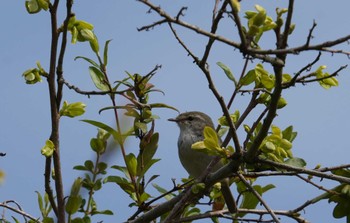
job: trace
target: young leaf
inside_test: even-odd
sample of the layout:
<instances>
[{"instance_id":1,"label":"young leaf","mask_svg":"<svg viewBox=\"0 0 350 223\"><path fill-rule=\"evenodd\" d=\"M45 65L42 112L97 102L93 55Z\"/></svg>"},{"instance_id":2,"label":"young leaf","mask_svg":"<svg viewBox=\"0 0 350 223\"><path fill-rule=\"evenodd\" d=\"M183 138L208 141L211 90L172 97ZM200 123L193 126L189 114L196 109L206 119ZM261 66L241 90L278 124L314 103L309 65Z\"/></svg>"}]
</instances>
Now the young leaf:
<instances>
[{"instance_id":1,"label":"young leaf","mask_svg":"<svg viewBox=\"0 0 350 223\"><path fill-rule=\"evenodd\" d=\"M107 82L106 81L105 77L102 71L99 69L93 66L90 66L89 68L89 72L92 80L95 85L99 90L106 91L110 90Z\"/></svg>"},{"instance_id":2,"label":"young leaf","mask_svg":"<svg viewBox=\"0 0 350 223\"><path fill-rule=\"evenodd\" d=\"M228 78L234 82L235 86L239 85L238 84L232 72L229 67L228 67L224 64L221 62L217 62L217 65L221 68L222 68Z\"/></svg>"},{"instance_id":3,"label":"young leaf","mask_svg":"<svg viewBox=\"0 0 350 223\"><path fill-rule=\"evenodd\" d=\"M131 154L126 155L126 165L128 166L128 170L130 171L131 176L136 176L137 172L137 160L134 154L133 153L129 153Z\"/></svg>"},{"instance_id":4,"label":"young leaf","mask_svg":"<svg viewBox=\"0 0 350 223\"><path fill-rule=\"evenodd\" d=\"M240 84L244 86L246 86L250 84L255 81L256 77L255 69L250 70L245 76L242 76L244 77L240 80Z\"/></svg>"},{"instance_id":5,"label":"young leaf","mask_svg":"<svg viewBox=\"0 0 350 223\"><path fill-rule=\"evenodd\" d=\"M103 60L103 65L106 66L107 66L108 60L108 49L109 43L113 40L107 40L105 43L104 49Z\"/></svg>"},{"instance_id":6,"label":"young leaf","mask_svg":"<svg viewBox=\"0 0 350 223\"><path fill-rule=\"evenodd\" d=\"M82 121L90 124L102 129L106 131L113 136L114 140L116 140L119 144L123 143L124 140L120 133L116 131L116 130L109 126L101 122L96 121L92 120L80 120Z\"/></svg>"},{"instance_id":7,"label":"young leaf","mask_svg":"<svg viewBox=\"0 0 350 223\"><path fill-rule=\"evenodd\" d=\"M179 110L174 107L168 105L163 103L152 103L154 104L150 104L148 105L152 108L168 108L176 111L179 112Z\"/></svg>"},{"instance_id":8,"label":"young leaf","mask_svg":"<svg viewBox=\"0 0 350 223\"><path fill-rule=\"evenodd\" d=\"M41 9L41 8L36 0L29 0L31 1L26 1L25 4L27 12L31 14L38 13Z\"/></svg>"},{"instance_id":9,"label":"young leaf","mask_svg":"<svg viewBox=\"0 0 350 223\"><path fill-rule=\"evenodd\" d=\"M80 56L76 56L74 60L81 59L83 59L90 63L92 65L96 67L97 68L99 68L99 65L94 61L93 60L86 57Z\"/></svg>"},{"instance_id":10,"label":"young leaf","mask_svg":"<svg viewBox=\"0 0 350 223\"><path fill-rule=\"evenodd\" d=\"M306 163L304 159L296 157L292 157L294 158L291 158L285 161L284 163L290 165L290 166L301 167L305 167L307 163Z\"/></svg>"}]
</instances>

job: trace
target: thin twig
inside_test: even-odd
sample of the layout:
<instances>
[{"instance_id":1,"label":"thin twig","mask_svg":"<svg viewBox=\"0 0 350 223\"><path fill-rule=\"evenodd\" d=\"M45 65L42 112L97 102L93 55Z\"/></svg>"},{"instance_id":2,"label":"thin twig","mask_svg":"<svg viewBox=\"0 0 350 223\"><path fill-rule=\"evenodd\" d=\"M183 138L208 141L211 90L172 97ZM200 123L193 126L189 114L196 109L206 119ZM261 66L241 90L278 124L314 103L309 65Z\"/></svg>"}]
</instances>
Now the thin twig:
<instances>
[{"instance_id":1,"label":"thin twig","mask_svg":"<svg viewBox=\"0 0 350 223\"><path fill-rule=\"evenodd\" d=\"M102 95L100 96L111 94L117 94L121 95L125 93L126 92L131 91L134 89L132 88L128 88L124 90L120 91L86 91L82 90L74 85L71 84L66 81L67 80L62 79L61 80L68 88L73 90L77 93L88 96L89 98L92 95Z\"/></svg>"},{"instance_id":2,"label":"thin twig","mask_svg":"<svg viewBox=\"0 0 350 223\"><path fill-rule=\"evenodd\" d=\"M327 193L335 195L335 194L339 195L340 194L334 191L330 190L329 190L325 188L324 187L317 184L313 182L309 179L302 176L298 174L296 176L301 179L307 183L308 183L317 188L320 190L327 192Z\"/></svg>"},{"instance_id":3,"label":"thin twig","mask_svg":"<svg viewBox=\"0 0 350 223\"><path fill-rule=\"evenodd\" d=\"M278 49L268 49L268 50L252 48L249 47L245 49L245 53L250 55L254 57L271 63L280 66L285 63L277 58L272 58L267 55L269 55L297 54L297 53L305 51L323 51L328 52L335 53L339 53L347 55L350 55L350 52L346 52L341 50L334 50L331 52L329 48L340 44L346 42L350 39L350 35L346 35L335 40L329 41L324 42L319 44L307 46L303 45L295 47ZM237 49L241 49L241 43L236 42L228 39L222 36L206 31L202 29L197 26L192 25L181 20L176 20L176 18L173 18L163 10L161 8L154 5L150 2L146 0L137 0L148 6L154 11L164 18L161 23L166 23L168 22L177 24L195 32L208 37L213 38L218 41L226 44L232 46ZM140 31L145 30L149 30L153 25L149 25L137 29ZM160 21L156 23L160 26Z\"/></svg>"},{"instance_id":4,"label":"thin twig","mask_svg":"<svg viewBox=\"0 0 350 223\"><path fill-rule=\"evenodd\" d=\"M26 222L27 222L26 218L28 218L34 221L34 222L41 223L41 221L37 220L40 218L36 218L27 213L22 210L20 206L16 201L10 200L8 201L7 201L0 203L0 206L10 210L14 212L23 216L25 221ZM15 208L7 204L10 203L12 203L17 204L15 205L19 207L17 208Z\"/></svg>"},{"instance_id":5,"label":"thin twig","mask_svg":"<svg viewBox=\"0 0 350 223\"><path fill-rule=\"evenodd\" d=\"M346 66L348 65L343 65L345 66L342 66L336 70L336 71L331 74L330 75L319 78L307 79L308 78L316 75L313 73L310 74L299 78L295 81L297 82L305 84L304 83L316 82L324 80L338 75L340 71L348 67Z\"/></svg>"},{"instance_id":6,"label":"thin twig","mask_svg":"<svg viewBox=\"0 0 350 223\"><path fill-rule=\"evenodd\" d=\"M317 25L314 19L313 24L310 30L309 31L309 35L308 33L307 39L305 45L305 46L309 46L310 44L310 42L313 37L312 33L313 33L314 30Z\"/></svg>"},{"instance_id":7,"label":"thin twig","mask_svg":"<svg viewBox=\"0 0 350 223\"><path fill-rule=\"evenodd\" d=\"M273 211L267 204L257 191L250 185L242 174L238 174L238 176L240 179L246 186L255 196L266 209L271 216L274 220L277 223L281 222L279 220Z\"/></svg>"},{"instance_id":8,"label":"thin twig","mask_svg":"<svg viewBox=\"0 0 350 223\"><path fill-rule=\"evenodd\" d=\"M271 165L271 166L290 171L294 171L300 174L300 173L307 174L319 177L333 180L338 181L342 183L345 183L350 184L350 178L336 175L332 174L328 174L320 171L314 170L298 167L292 166L282 163L280 163L265 159L262 159L258 158L257 160L258 162Z\"/></svg>"},{"instance_id":9,"label":"thin twig","mask_svg":"<svg viewBox=\"0 0 350 223\"><path fill-rule=\"evenodd\" d=\"M325 172L332 171L342 169L350 168L350 164L346 164L337 166L331 167L327 167L316 169L314 169L321 172Z\"/></svg>"},{"instance_id":10,"label":"thin twig","mask_svg":"<svg viewBox=\"0 0 350 223\"><path fill-rule=\"evenodd\" d=\"M318 62L321 57L322 53L320 52L319 52L317 57L310 63L305 66L296 73L295 74L293 78L287 83L285 83L283 84L283 88L289 88L290 86L294 86L297 80L302 73L307 70L310 70L314 64L315 65Z\"/></svg>"}]
</instances>

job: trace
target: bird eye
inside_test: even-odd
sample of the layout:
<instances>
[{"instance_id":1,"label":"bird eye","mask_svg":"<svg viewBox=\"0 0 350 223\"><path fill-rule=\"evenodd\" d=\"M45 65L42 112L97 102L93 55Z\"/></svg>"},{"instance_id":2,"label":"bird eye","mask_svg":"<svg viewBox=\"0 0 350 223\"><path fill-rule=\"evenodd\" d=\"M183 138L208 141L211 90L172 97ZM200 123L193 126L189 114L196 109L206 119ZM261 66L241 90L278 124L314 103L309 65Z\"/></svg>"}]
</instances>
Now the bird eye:
<instances>
[{"instance_id":1,"label":"bird eye","mask_svg":"<svg viewBox=\"0 0 350 223\"><path fill-rule=\"evenodd\" d=\"M188 119L189 121L193 121L194 119L194 117L193 116L189 116Z\"/></svg>"}]
</instances>

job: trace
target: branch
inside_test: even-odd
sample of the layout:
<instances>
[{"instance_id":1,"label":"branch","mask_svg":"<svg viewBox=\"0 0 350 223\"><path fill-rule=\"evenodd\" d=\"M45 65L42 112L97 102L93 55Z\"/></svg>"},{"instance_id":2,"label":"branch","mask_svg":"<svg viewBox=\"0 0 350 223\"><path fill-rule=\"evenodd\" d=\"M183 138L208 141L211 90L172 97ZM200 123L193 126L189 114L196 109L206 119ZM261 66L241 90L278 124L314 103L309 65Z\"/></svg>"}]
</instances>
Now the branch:
<instances>
[{"instance_id":1,"label":"branch","mask_svg":"<svg viewBox=\"0 0 350 223\"><path fill-rule=\"evenodd\" d=\"M239 141L234 124L232 122L228 109L224 100L217 90L212 80L210 72L207 65L203 63L198 58L198 57L194 55L180 38L177 34L175 30L172 26L170 22L169 25L175 37L178 41L180 44L186 51L194 60L200 69L202 70L206 77L210 88L220 105L229 125L231 132L230 131L235 147L236 151L239 155L241 153L241 149ZM209 43L207 44L210 44L210 40Z\"/></svg>"},{"instance_id":2,"label":"branch","mask_svg":"<svg viewBox=\"0 0 350 223\"><path fill-rule=\"evenodd\" d=\"M304 71L309 70L313 67L312 66L316 64L319 60L322 54L323 53L319 52L317 57L310 63L305 66L297 72L291 80L287 83L283 84L283 88L289 88L291 86L295 86L295 84L298 78Z\"/></svg>"},{"instance_id":3,"label":"branch","mask_svg":"<svg viewBox=\"0 0 350 223\"><path fill-rule=\"evenodd\" d=\"M317 188L320 190L322 190L328 193L329 194L335 195L335 194L339 195L340 194L334 191L330 190L329 190L325 188L324 187L317 184L311 181L311 180L297 174L296 176L301 179L307 183L308 183Z\"/></svg>"},{"instance_id":4,"label":"branch","mask_svg":"<svg viewBox=\"0 0 350 223\"><path fill-rule=\"evenodd\" d=\"M54 143L55 149L53 155L55 174L55 184L57 205L57 218L60 223L64 223L65 221L64 194L63 190L60 160L59 133L59 104L57 99L55 77L56 79L56 65L59 35L57 21L57 10L59 2L58 0L55 0L54 4L50 7L51 25L51 39L50 60L50 64L48 80L49 96L50 103L51 123L51 131L50 140ZM56 204L52 203L53 197L50 185L51 165L51 158L47 158L45 165L45 188L51 198L49 198L51 204L52 204L53 208Z\"/></svg>"},{"instance_id":5,"label":"branch","mask_svg":"<svg viewBox=\"0 0 350 223\"><path fill-rule=\"evenodd\" d=\"M322 172L326 172L340 169L349 168L350 168L350 164L343 164L345 165L341 165L332 167L327 167L316 169L315 170Z\"/></svg>"},{"instance_id":6,"label":"branch","mask_svg":"<svg viewBox=\"0 0 350 223\"><path fill-rule=\"evenodd\" d=\"M292 18L294 7L294 0L289 0L289 2L287 16L285 23L282 39L280 45L278 42L279 46L278 49L284 49L288 47L288 39L290 31Z\"/></svg>"},{"instance_id":7,"label":"branch","mask_svg":"<svg viewBox=\"0 0 350 223\"><path fill-rule=\"evenodd\" d=\"M275 214L263 199L260 195L247 181L242 174L238 174L238 176L240 179L246 186L255 196L266 209L271 216L274 220L277 223L279 223L280 222L276 215Z\"/></svg>"},{"instance_id":8,"label":"branch","mask_svg":"<svg viewBox=\"0 0 350 223\"><path fill-rule=\"evenodd\" d=\"M232 11L232 14L237 27L238 32L240 37L241 43L242 51L245 51L249 46L248 47L249 41L248 43L244 32L244 31L243 27L240 21L240 16L239 18L238 12L229 0Z\"/></svg>"},{"instance_id":9,"label":"branch","mask_svg":"<svg viewBox=\"0 0 350 223\"><path fill-rule=\"evenodd\" d=\"M307 37L307 42L306 40L305 46L309 46L310 44L311 39L313 38L312 34L314 30L317 25L315 21L314 19L313 24L310 30L309 29L309 33Z\"/></svg>"},{"instance_id":10,"label":"branch","mask_svg":"<svg viewBox=\"0 0 350 223\"><path fill-rule=\"evenodd\" d=\"M10 210L14 212L23 216L25 220L25 222L27 222L26 218L28 218L37 223L41 223L41 221L37 220L40 218L36 218L27 213L23 211L18 203L12 200L8 200L10 201L7 201L0 203L0 206ZM8 205L6 204L9 203L15 203L18 207L18 209L15 208Z\"/></svg>"},{"instance_id":11,"label":"branch","mask_svg":"<svg viewBox=\"0 0 350 223\"><path fill-rule=\"evenodd\" d=\"M343 65L345 66L342 66L337 70L328 76L320 77L322 78L317 78L306 80L306 78L314 76L314 73L312 73L308 75L297 79L296 82L303 83L303 84L306 83L321 81L338 75L339 72L344 69L347 68L347 65Z\"/></svg>"},{"instance_id":12,"label":"branch","mask_svg":"<svg viewBox=\"0 0 350 223\"><path fill-rule=\"evenodd\" d=\"M193 53L192 52L185 44L180 38L177 34L176 30L173 27L171 23L168 23L169 26L174 36L182 47L183 47L188 54L190 56L191 56L196 64L200 64L200 61L198 57Z\"/></svg>"},{"instance_id":13,"label":"branch","mask_svg":"<svg viewBox=\"0 0 350 223\"><path fill-rule=\"evenodd\" d=\"M61 80L68 88L73 90L77 93L88 96L89 98L92 95L100 95L117 94L122 95L126 92L134 90L131 87L121 91L86 91L82 90L74 85L73 85L69 83L63 78Z\"/></svg>"},{"instance_id":14,"label":"branch","mask_svg":"<svg viewBox=\"0 0 350 223\"><path fill-rule=\"evenodd\" d=\"M239 164L238 160L234 160L221 168L214 173L210 174L206 177L204 176L210 172L210 167L214 166L216 162L211 162L207 169L200 178L199 181L205 184L206 188L196 194L193 194L190 188L168 201L165 202L157 206L153 209L147 212L136 219L127 221L129 223L138 223L149 222L166 213L174 209L175 205L180 203L184 201L193 201L197 200L204 195L205 191L209 188L215 183L220 181L223 179L228 177L233 172L237 172ZM176 207L179 208L184 208L184 204L182 203L183 207ZM217 162L218 160L213 159ZM204 179L201 178L206 178Z\"/></svg>"},{"instance_id":15,"label":"branch","mask_svg":"<svg viewBox=\"0 0 350 223\"><path fill-rule=\"evenodd\" d=\"M218 28L219 23L222 18L228 3L226 2L228 1L224 1L216 17L214 17L211 28L211 33L214 34L215 34ZM204 53L201 60L201 63L205 64L206 63L210 53L210 51L212 47L214 42L215 42L215 38L209 37L208 42L205 49ZM219 2L216 2L215 8L217 7L217 3ZM213 17L215 14L216 13L213 13ZM215 9L214 10L215 12Z\"/></svg>"},{"instance_id":16,"label":"branch","mask_svg":"<svg viewBox=\"0 0 350 223\"><path fill-rule=\"evenodd\" d=\"M344 54L350 56L350 52L346 52L341 50L333 50L327 48L346 42L350 39L350 34L332 41L327 41L319 44L313 45L303 45L291 48L270 49L266 50L259 49L247 47L244 51L248 54L255 58L268 62L272 64L280 66L284 65L284 62L278 58L274 58L267 55L296 54L300 52L307 51L314 51L312 50ZM192 25L176 18L172 17L159 7L155 6L150 2L146 0L137 0L140 2L150 7L154 11L158 13L164 19L157 22L152 25L145 26L138 29L139 31L148 30L154 27L154 25L159 25L166 22L171 23L177 24L190 30L194 31L199 34L203 35L221 42L241 50L242 44L228 39L222 36L204 30L197 26ZM287 41L288 35L284 35L285 40L283 41ZM290 29L285 27L284 33ZM283 43L282 45L286 45L288 43ZM295 2L291 1L290 4ZM289 15L291 11L289 11ZM291 20L291 14L290 17Z\"/></svg>"},{"instance_id":17,"label":"branch","mask_svg":"<svg viewBox=\"0 0 350 223\"><path fill-rule=\"evenodd\" d=\"M258 162L271 165L271 166L283 169L290 171L294 171L300 174L307 174L319 177L333 180L338 181L342 183L350 184L350 178L345 177L332 174L327 174L323 172L317 170L313 170L299 167L291 166L283 163L279 163L269 160L258 158L257 160Z\"/></svg>"},{"instance_id":18,"label":"branch","mask_svg":"<svg viewBox=\"0 0 350 223\"><path fill-rule=\"evenodd\" d=\"M227 210L222 210L218 211L208 212L205 213L187 217L179 219L180 220L175 221L176 223L181 222L190 222L196 220L215 217L223 217L234 220L238 220L238 222L242 221L253 222L263 222L265 221L257 220L249 219L249 220L244 218L240 219L232 217L227 217L223 215L227 213ZM274 214L285 216L293 219L300 223L308 223L308 221L292 212L293 211L277 210L273 210ZM237 212L243 214L254 214L262 216L263 215L269 214L268 211L264 210L252 209L247 209L241 208L243 209L238 209ZM272 222L268 220L267 220L266 222Z\"/></svg>"}]
</instances>

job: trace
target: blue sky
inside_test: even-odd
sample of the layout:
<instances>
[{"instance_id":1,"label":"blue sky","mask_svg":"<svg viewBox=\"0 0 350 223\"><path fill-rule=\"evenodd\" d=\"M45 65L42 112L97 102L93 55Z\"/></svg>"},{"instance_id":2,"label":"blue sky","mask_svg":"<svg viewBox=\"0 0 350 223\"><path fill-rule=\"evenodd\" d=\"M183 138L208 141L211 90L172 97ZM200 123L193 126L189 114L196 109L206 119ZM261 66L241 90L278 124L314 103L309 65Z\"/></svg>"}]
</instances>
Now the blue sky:
<instances>
[{"instance_id":1,"label":"blue sky","mask_svg":"<svg viewBox=\"0 0 350 223\"><path fill-rule=\"evenodd\" d=\"M45 81L33 86L26 85L21 75L27 69L35 66L36 61L40 61L43 67L48 69L50 35L49 16L47 12L31 15L25 12L24 1L5 1L0 9L0 18L2 29L0 40L0 61L2 81L0 83L1 104L0 115L0 152L6 152L6 157L0 157L0 169L6 173L6 180L0 187L0 202L12 199L20 203L23 209L35 216L39 216L35 191L43 192L43 169L45 160L39 151L50 134L50 118L47 85ZM176 107L182 112L194 110L204 111L215 120L221 116L221 110L207 86L206 79L174 38L165 24L149 32L138 32L136 28L156 21L159 17L154 13L146 14L148 8L136 1L114 1L110 0L98 1L75 1L73 9L78 19L85 20L93 24L100 43L111 39L108 71L113 81L125 77L125 72L146 74L157 64L161 64L162 68L151 82L164 91L165 95L154 93L150 101L166 103ZM294 155L305 159L308 163L308 167L312 168L317 164L328 166L349 163L348 132L350 104L350 87L349 68L340 73L339 79L340 86L326 91L317 84L299 85L285 91L283 95L288 102L288 106L278 112L275 124L283 128L293 125L298 134L293 146ZM290 38L290 46L297 46L303 44L314 19L317 24L312 42L317 43L338 38L349 34L348 23L344 18L348 13L350 2L346 0L338 0L332 4L328 1L308 0L307 4L301 1L296 1L294 19L296 26L294 33ZM63 173L66 194L72 182L80 173L71 168L93 157L89 148L90 138L96 136L96 129L76 119L63 118L61 124L61 142ZM155 183L170 189L172 185L171 178L179 180L187 175L177 159L177 146L178 128L166 120L177 115L173 110L160 109L153 111L161 117L156 124L156 129L160 134L160 142L156 157L163 159L153 167L150 174L161 174ZM322 192L295 178L284 178L261 179L260 184L274 183L278 188L266 194L266 198L272 209L291 209L316 196ZM221 61L230 67L237 77L243 66L242 56L237 51L217 42L209 60L215 83L226 101L232 92L233 86L215 63ZM64 70L66 80L82 89L94 89L87 70L88 64L81 60L73 61L76 56L94 57L87 43L68 44ZM189 6L184 19L207 30L210 24L213 1L176 1L164 0L155 2L174 16L182 6ZM136 210L126 207L130 201L116 185L108 184L105 191L97 195L97 199L106 201L100 203L100 209L112 209L116 215L112 218L106 218L105 222L122 222ZM69 102L82 101L87 104L87 111L81 119L94 119L113 125L113 119L109 111L98 115L98 110L102 107L110 105L108 99L100 96L88 98L65 89L64 99ZM314 207L306 209L305 217L312 222L337 222L332 219L332 210L325 200ZM317 56L316 51L288 57L285 73L293 74ZM178 32L195 54L201 55L206 39L196 34L177 27ZM318 65L327 65L327 71L331 73L341 66L349 63L349 59L343 55L332 55L324 53ZM273 19L275 7L286 7L286 1L242 1L242 11L253 10L254 4L259 4L266 8ZM226 21L220 29L221 34L236 40L236 30L232 23ZM250 98L241 96L234 105L234 109L242 109ZM274 47L273 35L266 35L262 40L264 47ZM130 139L127 151L137 151L137 141ZM120 153L109 159L114 164L122 164ZM339 48L350 51L348 44L343 44ZM254 120L256 113L247 120L248 124ZM244 133L241 129L238 135L244 139ZM272 71L268 65L264 64L266 69ZM97 216L96 221L105 219ZM333 185L324 182L327 187ZM111 170L109 174L117 174ZM256 65L251 63L250 68Z\"/></svg>"}]
</instances>

